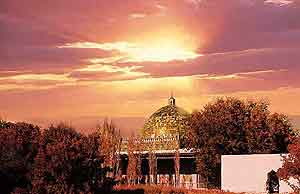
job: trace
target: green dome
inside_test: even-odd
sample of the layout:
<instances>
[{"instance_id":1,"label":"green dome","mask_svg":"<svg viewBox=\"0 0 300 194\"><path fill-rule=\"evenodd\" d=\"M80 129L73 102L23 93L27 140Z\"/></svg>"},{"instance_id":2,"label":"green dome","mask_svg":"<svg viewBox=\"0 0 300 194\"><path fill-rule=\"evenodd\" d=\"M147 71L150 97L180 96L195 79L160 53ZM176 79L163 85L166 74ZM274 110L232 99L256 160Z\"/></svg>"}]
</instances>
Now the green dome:
<instances>
[{"instance_id":1,"label":"green dome","mask_svg":"<svg viewBox=\"0 0 300 194\"><path fill-rule=\"evenodd\" d=\"M142 132L142 134L144 138L148 138L158 136L175 136L180 135L178 136L183 136L188 125L188 121L187 120L189 116L189 113L183 109L175 105L175 98L171 97L169 100L169 105L163 107L153 113L145 123Z\"/></svg>"}]
</instances>

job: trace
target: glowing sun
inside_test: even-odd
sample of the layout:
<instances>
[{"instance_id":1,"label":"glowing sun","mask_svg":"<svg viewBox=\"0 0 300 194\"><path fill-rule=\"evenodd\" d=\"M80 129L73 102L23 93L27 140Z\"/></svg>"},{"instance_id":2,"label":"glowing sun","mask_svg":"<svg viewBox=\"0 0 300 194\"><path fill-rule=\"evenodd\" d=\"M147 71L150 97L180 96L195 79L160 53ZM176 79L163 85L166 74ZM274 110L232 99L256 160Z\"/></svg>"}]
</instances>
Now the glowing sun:
<instances>
[{"instance_id":1,"label":"glowing sun","mask_svg":"<svg viewBox=\"0 0 300 194\"><path fill-rule=\"evenodd\" d=\"M189 46L180 44L180 42L179 42L174 39L161 39L163 40L158 40L153 42L149 41L141 45L136 45L133 47L127 49L128 56L129 56L131 61L138 61L136 62L143 61L164 62L175 60L187 60L195 58L201 56L201 55L196 53L193 48Z\"/></svg>"},{"instance_id":2,"label":"glowing sun","mask_svg":"<svg viewBox=\"0 0 300 194\"><path fill-rule=\"evenodd\" d=\"M119 42L103 43L83 42L69 43L58 47L61 48L95 48L103 50L113 51L119 51L118 56L111 57L98 59L97 63L98 62L116 61L120 60L124 62L166 62L176 60L183 60L183 61L196 58L202 55L195 52L195 48L190 45L192 44L188 42L183 45L178 39L172 38L164 38L166 39L149 40L142 43L135 43L123 41Z\"/></svg>"}]
</instances>

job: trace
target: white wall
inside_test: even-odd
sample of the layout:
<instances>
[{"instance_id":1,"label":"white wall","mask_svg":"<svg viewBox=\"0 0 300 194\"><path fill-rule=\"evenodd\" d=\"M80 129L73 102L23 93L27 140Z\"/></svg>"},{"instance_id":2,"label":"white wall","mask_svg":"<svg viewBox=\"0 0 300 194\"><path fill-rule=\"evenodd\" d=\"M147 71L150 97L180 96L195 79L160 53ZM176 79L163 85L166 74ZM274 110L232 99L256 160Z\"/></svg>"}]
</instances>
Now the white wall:
<instances>
[{"instance_id":1,"label":"white wall","mask_svg":"<svg viewBox=\"0 0 300 194\"><path fill-rule=\"evenodd\" d=\"M222 190L236 192L265 192L265 185L267 178L267 173L273 170L277 171L282 165L282 155L278 154L255 154L253 155L223 155L221 161L222 168L221 173L221 184ZM292 192L291 188L284 182L280 181L280 192Z\"/></svg>"}]
</instances>

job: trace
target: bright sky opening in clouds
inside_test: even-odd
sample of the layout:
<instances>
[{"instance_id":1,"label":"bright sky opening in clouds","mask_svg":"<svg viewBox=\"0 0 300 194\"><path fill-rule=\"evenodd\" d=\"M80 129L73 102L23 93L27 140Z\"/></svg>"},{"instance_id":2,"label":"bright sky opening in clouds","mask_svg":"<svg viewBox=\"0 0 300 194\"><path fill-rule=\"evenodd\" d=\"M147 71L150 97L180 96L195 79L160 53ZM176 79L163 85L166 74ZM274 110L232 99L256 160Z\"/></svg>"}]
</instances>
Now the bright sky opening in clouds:
<instances>
[{"instance_id":1,"label":"bright sky opening in clouds","mask_svg":"<svg viewBox=\"0 0 300 194\"><path fill-rule=\"evenodd\" d=\"M218 96L237 96L243 98L268 98L271 103L271 110L290 115L295 126L300 126L300 54L300 2L296 0L228 0L224 1L214 0L110 0L81 0L71 1L52 0L47 3L35 0L20 1L16 0L1 0L0 8L0 117L16 121L28 121L43 125L58 121L68 121L85 132L90 132L97 122L107 116L113 118L126 134L141 127L145 118L158 108L165 105L172 90L177 100L177 104L189 111L199 109Z\"/></svg>"},{"instance_id":2,"label":"bright sky opening in clouds","mask_svg":"<svg viewBox=\"0 0 300 194\"><path fill-rule=\"evenodd\" d=\"M276 4L280 6L283 6L291 4L295 1L292 0L266 0L265 3L271 3Z\"/></svg>"},{"instance_id":3,"label":"bright sky opening in clouds","mask_svg":"<svg viewBox=\"0 0 300 194\"><path fill-rule=\"evenodd\" d=\"M121 57L116 57L116 61L123 57L123 62L145 62L149 61L154 62L166 62L174 60L180 60L185 61L191 59L198 58L202 54L198 54L191 50L189 50L183 46L181 46L174 40L169 40L162 38L162 40L154 44L151 42L141 46L136 44L126 42L104 43L103 44L88 42L84 42L68 43L62 46L58 46L58 48L94 48L98 49L111 51L116 50L120 52ZM108 59L112 59L111 57ZM105 58L101 60L105 60Z\"/></svg>"}]
</instances>

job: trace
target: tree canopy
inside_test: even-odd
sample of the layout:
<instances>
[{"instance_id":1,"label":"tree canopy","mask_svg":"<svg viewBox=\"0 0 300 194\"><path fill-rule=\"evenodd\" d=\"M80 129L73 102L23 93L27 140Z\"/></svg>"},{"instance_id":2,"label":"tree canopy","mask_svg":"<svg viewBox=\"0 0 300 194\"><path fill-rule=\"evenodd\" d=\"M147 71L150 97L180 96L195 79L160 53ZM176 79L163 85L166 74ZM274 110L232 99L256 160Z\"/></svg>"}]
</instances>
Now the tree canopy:
<instances>
[{"instance_id":1,"label":"tree canopy","mask_svg":"<svg viewBox=\"0 0 300 194\"><path fill-rule=\"evenodd\" d=\"M31 193L35 194L44 193L66 193L70 194L85 193L109 193L113 182L111 178L106 177L108 169L102 165L106 156L101 147L103 137L97 132L87 136L77 132L72 128L62 124L55 126L51 126L45 129L41 132L39 127L25 123L15 123L7 122L0 120L0 169L1 193L8 193L21 194Z\"/></svg>"},{"instance_id":2,"label":"tree canopy","mask_svg":"<svg viewBox=\"0 0 300 194\"><path fill-rule=\"evenodd\" d=\"M300 137L297 137L293 142L293 143L288 146L289 155L283 157L283 164L282 168L279 169L277 173L278 173L280 179L288 183L288 184L296 193L300 193Z\"/></svg>"},{"instance_id":3,"label":"tree canopy","mask_svg":"<svg viewBox=\"0 0 300 194\"><path fill-rule=\"evenodd\" d=\"M25 123L15 123L3 121L1 119L0 124L0 175L1 189L1 193L11 193L14 189L19 188L19 190L27 190L31 188L31 173L33 166L34 159L38 151L38 146L41 133L40 128L31 124Z\"/></svg>"},{"instance_id":4,"label":"tree canopy","mask_svg":"<svg viewBox=\"0 0 300 194\"><path fill-rule=\"evenodd\" d=\"M34 166L32 184L33 186L32 193L68 193L72 194L83 193L99 193L104 187L105 181L106 169L100 167L103 162L100 149L101 142L99 134L94 134L87 136L80 134L70 127L63 125L59 125L56 128L52 126L44 131L40 144L39 151L35 159Z\"/></svg>"},{"instance_id":5,"label":"tree canopy","mask_svg":"<svg viewBox=\"0 0 300 194\"><path fill-rule=\"evenodd\" d=\"M189 147L194 148L197 152L197 168L204 181L208 183L213 187L219 187L221 179L220 171L221 165L221 155L234 154L283 153L287 152L287 147L294 136L294 131L286 115L269 112L269 103L264 101L242 100L236 98L228 97L226 98L219 98L215 101L206 105L202 110L193 112L190 119L190 128L188 142Z\"/></svg>"}]
</instances>

